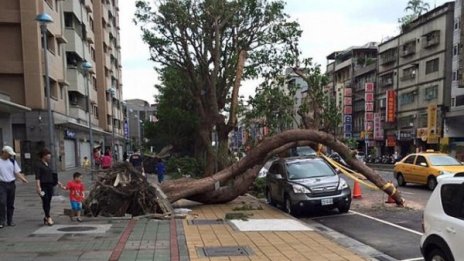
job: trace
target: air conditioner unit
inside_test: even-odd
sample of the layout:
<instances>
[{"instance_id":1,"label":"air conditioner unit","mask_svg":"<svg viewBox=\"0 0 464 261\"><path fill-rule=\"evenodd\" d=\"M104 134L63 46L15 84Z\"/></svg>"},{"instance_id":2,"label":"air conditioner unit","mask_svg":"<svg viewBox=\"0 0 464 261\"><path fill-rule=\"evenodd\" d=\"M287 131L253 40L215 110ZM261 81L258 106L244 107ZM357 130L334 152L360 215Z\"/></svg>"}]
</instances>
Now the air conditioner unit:
<instances>
[{"instance_id":1,"label":"air conditioner unit","mask_svg":"<svg viewBox=\"0 0 464 261\"><path fill-rule=\"evenodd\" d=\"M379 104L380 108L385 108L386 106L386 99L381 99Z\"/></svg>"}]
</instances>

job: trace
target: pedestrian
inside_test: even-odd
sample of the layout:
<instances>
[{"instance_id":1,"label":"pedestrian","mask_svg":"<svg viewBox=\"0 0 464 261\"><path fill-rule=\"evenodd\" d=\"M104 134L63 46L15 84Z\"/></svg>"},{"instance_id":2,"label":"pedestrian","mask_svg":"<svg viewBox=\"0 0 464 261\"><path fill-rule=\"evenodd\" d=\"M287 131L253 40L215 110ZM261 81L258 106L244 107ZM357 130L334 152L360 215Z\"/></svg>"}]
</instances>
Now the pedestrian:
<instances>
[{"instance_id":1,"label":"pedestrian","mask_svg":"<svg viewBox=\"0 0 464 261\"><path fill-rule=\"evenodd\" d=\"M7 226L15 226L13 220L15 193L16 188L15 181L17 179L21 180L24 183L28 183L28 181L22 173L20 168L16 161L12 157L16 155L13 149L9 146L3 146L0 159L0 228L3 228L5 225L5 220Z\"/></svg>"},{"instance_id":2,"label":"pedestrian","mask_svg":"<svg viewBox=\"0 0 464 261\"><path fill-rule=\"evenodd\" d=\"M98 170L100 169L101 165L102 156L101 155L100 148L98 147L99 148L94 148L94 156L93 154L94 159L95 169Z\"/></svg>"},{"instance_id":3,"label":"pedestrian","mask_svg":"<svg viewBox=\"0 0 464 261\"><path fill-rule=\"evenodd\" d=\"M90 161L87 156L84 156L83 160L82 165L86 173L87 173L90 167Z\"/></svg>"},{"instance_id":4,"label":"pedestrian","mask_svg":"<svg viewBox=\"0 0 464 261\"><path fill-rule=\"evenodd\" d=\"M143 162L143 158L138 149L135 149L133 154L130 156L129 161L136 170L142 173L144 173Z\"/></svg>"},{"instance_id":5,"label":"pedestrian","mask_svg":"<svg viewBox=\"0 0 464 261\"><path fill-rule=\"evenodd\" d=\"M166 168L163 160L159 158L157 158L157 162L155 166L155 171L157 175L158 179L158 182L161 183L164 181L165 171L166 173Z\"/></svg>"},{"instance_id":6,"label":"pedestrian","mask_svg":"<svg viewBox=\"0 0 464 261\"><path fill-rule=\"evenodd\" d=\"M126 162L128 159L128 155L126 150L123 154L123 162Z\"/></svg>"},{"instance_id":7,"label":"pedestrian","mask_svg":"<svg viewBox=\"0 0 464 261\"><path fill-rule=\"evenodd\" d=\"M84 198L84 191L85 189L81 179L82 179L82 174L76 171L73 175L73 180L68 182L66 186L60 185L61 188L69 191L69 195L71 208L73 212L71 216L72 221L74 216L78 222L82 222L81 217L82 202Z\"/></svg>"},{"instance_id":8,"label":"pedestrian","mask_svg":"<svg viewBox=\"0 0 464 261\"><path fill-rule=\"evenodd\" d=\"M46 147L39 152L40 161L36 164L35 171L36 187L36 191L41 198L42 202L42 206L44 213L44 217L43 221L45 225L53 226L54 222L50 215L51 204L51 200L54 193L54 187L58 184L58 180L56 174L54 174L50 166L49 166L51 158L51 153Z\"/></svg>"},{"instance_id":9,"label":"pedestrian","mask_svg":"<svg viewBox=\"0 0 464 261\"><path fill-rule=\"evenodd\" d=\"M102 158L101 163L102 169L107 169L111 168L112 164L112 158L109 151L106 151L103 157Z\"/></svg>"}]
</instances>

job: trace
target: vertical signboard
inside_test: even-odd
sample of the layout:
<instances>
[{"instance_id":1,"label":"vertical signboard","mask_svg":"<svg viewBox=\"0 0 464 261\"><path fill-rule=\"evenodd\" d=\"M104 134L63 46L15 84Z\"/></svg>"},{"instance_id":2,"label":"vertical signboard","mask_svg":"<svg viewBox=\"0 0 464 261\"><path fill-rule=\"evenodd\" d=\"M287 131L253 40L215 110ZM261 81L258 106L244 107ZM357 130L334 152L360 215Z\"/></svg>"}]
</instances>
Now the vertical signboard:
<instances>
[{"instance_id":1,"label":"vertical signboard","mask_svg":"<svg viewBox=\"0 0 464 261\"><path fill-rule=\"evenodd\" d=\"M352 136L352 89L348 87L344 87L344 97L343 112L344 116L343 121L344 119L343 126L343 130L344 138L351 138Z\"/></svg>"},{"instance_id":2,"label":"vertical signboard","mask_svg":"<svg viewBox=\"0 0 464 261\"><path fill-rule=\"evenodd\" d=\"M374 135L374 139L377 140L383 140L383 136L384 136L383 130L381 122L381 113L374 113L374 131L373 129Z\"/></svg>"},{"instance_id":3,"label":"vertical signboard","mask_svg":"<svg viewBox=\"0 0 464 261\"><path fill-rule=\"evenodd\" d=\"M393 90L387 90L386 93L386 119L385 121L389 123L394 123L396 120L395 113L396 115L396 92Z\"/></svg>"},{"instance_id":4,"label":"vertical signboard","mask_svg":"<svg viewBox=\"0 0 464 261\"><path fill-rule=\"evenodd\" d=\"M365 134L365 140L368 140L373 138L374 118L374 83L368 82L366 82L364 87L365 91L365 124L364 128Z\"/></svg>"},{"instance_id":5,"label":"vertical signboard","mask_svg":"<svg viewBox=\"0 0 464 261\"><path fill-rule=\"evenodd\" d=\"M431 144L435 144L438 143L437 123L437 104L431 104L428 106L427 113L427 143Z\"/></svg>"}]
</instances>

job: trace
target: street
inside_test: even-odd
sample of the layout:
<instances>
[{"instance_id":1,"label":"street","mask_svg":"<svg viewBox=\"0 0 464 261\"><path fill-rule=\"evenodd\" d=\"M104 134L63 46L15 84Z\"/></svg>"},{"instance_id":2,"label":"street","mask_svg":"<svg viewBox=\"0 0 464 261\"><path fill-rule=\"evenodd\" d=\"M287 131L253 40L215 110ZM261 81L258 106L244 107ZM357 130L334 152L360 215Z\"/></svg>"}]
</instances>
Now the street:
<instances>
[{"instance_id":1,"label":"street","mask_svg":"<svg viewBox=\"0 0 464 261\"><path fill-rule=\"evenodd\" d=\"M320 229L324 231L326 227L355 240L363 244L353 246L354 250L362 252L366 255L370 256L379 260L423 260L419 247L420 236L422 235L422 212L431 193L425 186L410 185L398 188L403 194L407 205L403 208L396 207L396 204L384 204L387 199L386 194L378 190L372 190L362 186L362 199L353 199L351 210L348 214L340 214L336 211L322 211L306 214L299 218L306 223L316 222L324 226ZM378 172L387 180L392 180L396 186L396 180L394 180L392 171L382 170ZM378 252L369 251L363 246L368 246L378 251ZM351 179L346 178L352 188L354 183ZM339 243L343 244L343 239Z\"/></svg>"}]
</instances>

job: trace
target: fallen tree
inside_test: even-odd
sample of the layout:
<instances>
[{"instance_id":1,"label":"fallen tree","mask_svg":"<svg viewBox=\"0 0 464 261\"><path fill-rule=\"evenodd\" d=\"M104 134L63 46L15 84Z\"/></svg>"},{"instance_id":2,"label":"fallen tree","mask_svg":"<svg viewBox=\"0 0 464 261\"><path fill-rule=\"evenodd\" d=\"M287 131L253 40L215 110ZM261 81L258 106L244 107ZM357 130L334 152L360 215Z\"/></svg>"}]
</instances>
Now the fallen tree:
<instances>
[{"instance_id":1,"label":"fallen tree","mask_svg":"<svg viewBox=\"0 0 464 261\"><path fill-rule=\"evenodd\" d=\"M354 157L354 152L331 135L325 132L308 129L293 129L266 138L254 148L250 150L246 156L237 162L211 176L199 179L185 178L164 181L161 186L147 182L146 178L127 163L122 163L109 170L98 172L96 183L84 203L84 209L93 215L114 216L122 216L127 213L135 216L153 213L161 213L168 216L171 211L170 203L183 199L188 199L208 204L228 202L247 192L265 161L274 155L281 153L294 146L322 144L334 150L354 169L365 176L366 178L393 198L397 204L402 206L404 202L400 192L393 186L365 164Z\"/></svg>"},{"instance_id":2,"label":"fallen tree","mask_svg":"<svg viewBox=\"0 0 464 261\"><path fill-rule=\"evenodd\" d=\"M266 138L254 148L249 151L246 157L211 176L196 180L192 179L169 180L163 183L161 187L168 197L169 202L174 202L182 198L194 199L203 203L221 203L225 201L234 199L242 193L245 187L248 188L251 177L255 177L259 169L257 169L269 155L269 153L279 148L287 146L291 147L290 143L301 141L307 141L322 144L337 152L352 168L360 173L379 188L392 197L398 205L404 205L404 200L399 191L390 183L385 180L375 171L354 157L354 152L344 144L331 135L325 132L308 129L293 129ZM222 188L223 185L230 186L230 188ZM232 180L234 182L227 183Z\"/></svg>"}]
</instances>

